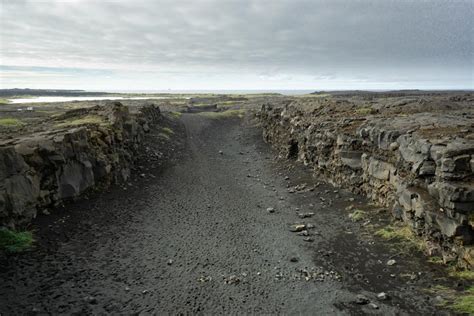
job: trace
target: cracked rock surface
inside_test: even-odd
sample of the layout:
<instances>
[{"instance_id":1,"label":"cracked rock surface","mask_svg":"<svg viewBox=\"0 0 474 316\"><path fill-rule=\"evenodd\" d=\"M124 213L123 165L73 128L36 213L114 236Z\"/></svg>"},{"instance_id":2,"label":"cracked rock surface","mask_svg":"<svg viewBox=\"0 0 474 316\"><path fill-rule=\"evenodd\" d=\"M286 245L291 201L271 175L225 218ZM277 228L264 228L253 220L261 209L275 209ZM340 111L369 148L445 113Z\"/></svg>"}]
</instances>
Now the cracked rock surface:
<instances>
[{"instance_id":1,"label":"cracked rock surface","mask_svg":"<svg viewBox=\"0 0 474 316\"><path fill-rule=\"evenodd\" d=\"M395 266L385 266L392 255L386 243L373 239L362 238L360 222L351 222L344 210L348 205L365 206L368 201L345 190L338 190L317 178L312 178L305 167L290 162L275 160L273 151L261 140L261 130L251 125L243 125L239 119L212 120L195 114L184 114L181 119L184 125L174 124L166 165L150 159L149 153L163 149L156 141L160 134L152 129L146 143L147 152L138 157L137 170L128 182L52 212L49 216L40 216L32 222L38 237L37 248L28 253L1 258L0 269L0 313L5 315L34 314L196 314L312 314L351 315L377 312L384 315L417 314L444 314L433 305L433 298L420 291L436 277L436 269L426 265L419 255L397 255ZM425 271L417 280L405 280L401 274ZM290 225L304 225L305 236L289 230ZM289 194L288 187L304 187L312 189ZM390 299L382 300L376 297L382 291ZM265 209L270 206L278 211L272 213ZM309 236L315 241L310 243L303 240ZM313 215L301 218L300 213Z\"/></svg>"}]
</instances>

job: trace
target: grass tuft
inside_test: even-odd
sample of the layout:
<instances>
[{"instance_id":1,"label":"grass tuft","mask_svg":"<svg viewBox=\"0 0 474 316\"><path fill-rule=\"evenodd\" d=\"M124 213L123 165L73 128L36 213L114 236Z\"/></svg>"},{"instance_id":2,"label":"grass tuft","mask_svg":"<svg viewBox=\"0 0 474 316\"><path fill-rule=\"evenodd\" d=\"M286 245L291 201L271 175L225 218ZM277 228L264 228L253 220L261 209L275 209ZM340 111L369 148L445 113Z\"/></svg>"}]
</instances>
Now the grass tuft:
<instances>
[{"instance_id":1,"label":"grass tuft","mask_svg":"<svg viewBox=\"0 0 474 316\"><path fill-rule=\"evenodd\" d=\"M211 119L224 119L236 117L242 118L245 114L245 110L243 109L239 109L241 110L230 110L219 112L201 112L197 114Z\"/></svg>"},{"instance_id":2,"label":"grass tuft","mask_svg":"<svg viewBox=\"0 0 474 316\"><path fill-rule=\"evenodd\" d=\"M353 212L354 213L349 214L349 218L354 222L357 222L363 220L367 217L367 213L365 211L358 209Z\"/></svg>"},{"instance_id":3,"label":"grass tuft","mask_svg":"<svg viewBox=\"0 0 474 316\"><path fill-rule=\"evenodd\" d=\"M34 241L32 232L28 231L14 231L6 229L0 229L0 250L3 250L9 253L15 253L20 252L26 250L31 247Z\"/></svg>"},{"instance_id":4,"label":"grass tuft","mask_svg":"<svg viewBox=\"0 0 474 316\"><path fill-rule=\"evenodd\" d=\"M169 112L169 114L172 118L179 119L182 115L182 113L181 112L173 111L171 112Z\"/></svg>"},{"instance_id":5,"label":"grass tuft","mask_svg":"<svg viewBox=\"0 0 474 316\"><path fill-rule=\"evenodd\" d=\"M87 115L87 116L77 119L60 123L55 126L60 127L76 126L90 124L100 124L104 123L104 122L103 118L97 115Z\"/></svg>"},{"instance_id":6,"label":"grass tuft","mask_svg":"<svg viewBox=\"0 0 474 316\"><path fill-rule=\"evenodd\" d=\"M355 110L357 114L366 115L371 114L375 114L377 111L374 109L370 107L360 107L362 108L358 108Z\"/></svg>"},{"instance_id":7,"label":"grass tuft","mask_svg":"<svg viewBox=\"0 0 474 316\"><path fill-rule=\"evenodd\" d=\"M395 226L389 225L376 231L375 235L380 237L384 239L398 242L402 249L407 251L412 250L422 251L422 252L426 251L426 244L423 240L416 236L414 232L407 226Z\"/></svg>"},{"instance_id":8,"label":"grass tuft","mask_svg":"<svg viewBox=\"0 0 474 316\"><path fill-rule=\"evenodd\" d=\"M170 140L170 136L168 134L164 133L160 133L159 132L158 137L160 137L168 141Z\"/></svg>"},{"instance_id":9,"label":"grass tuft","mask_svg":"<svg viewBox=\"0 0 474 316\"><path fill-rule=\"evenodd\" d=\"M13 118L1 118L0 121L0 126L10 127L15 126L20 126L25 124L21 121L17 119Z\"/></svg>"},{"instance_id":10,"label":"grass tuft","mask_svg":"<svg viewBox=\"0 0 474 316\"><path fill-rule=\"evenodd\" d=\"M470 286L470 287L463 291L457 291L451 288L445 286L439 285L430 287L427 291L432 294L440 296L443 299L436 305L438 306L450 309L458 313L463 314L474 315L474 286Z\"/></svg>"},{"instance_id":11,"label":"grass tuft","mask_svg":"<svg viewBox=\"0 0 474 316\"><path fill-rule=\"evenodd\" d=\"M415 237L413 233L409 227L408 226L398 227L389 225L389 226L383 228L376 231L375 234L376 235L385 239L391 240L392 239L407 240L411 240Z\"/></svg>"},{"instance_id":12,"label":"grass tuft","mask_svg":"<svg viewBox=\"0 0 474 316\"><path fill-rule=\"evenodd\" d=\"M165 127L160 130L164 131L162 132L169 135L173 135L174 133L174 132L171 128Z\"/></svg>"},{"instance_id":13,"label":"grass tuft","mask_svg":"<svg viewBox=\"0 0 474 316\"><path fill-rule=\"evenodd\" d=\"M461 279L465 280L474 281L474 271L466 270L462 270L460 271L451 271L449 274L450 276Z\"/></svg>"},{"instance_id":14,"label":"grass tuft","mask_svg":"<svg viewBox=\"0 0 474 316\"><path fill-rule=\"evenodd\" d=\"M465 313L470 315L474 315L474 286L472 286L466 290L463 294L455 298L453 305L451 306L453 310L454 310L459 313Z\"/></svg>"}]
</instances>

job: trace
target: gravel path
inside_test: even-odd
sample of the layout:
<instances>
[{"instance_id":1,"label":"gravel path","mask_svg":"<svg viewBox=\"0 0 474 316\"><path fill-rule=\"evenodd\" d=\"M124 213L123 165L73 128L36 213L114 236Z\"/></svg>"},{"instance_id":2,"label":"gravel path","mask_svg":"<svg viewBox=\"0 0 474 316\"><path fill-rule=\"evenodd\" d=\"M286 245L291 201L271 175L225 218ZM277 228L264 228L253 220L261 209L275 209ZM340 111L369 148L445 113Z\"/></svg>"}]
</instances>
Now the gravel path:
<instances>
[{"instance_id":1,"label":"gravel path","mask_svg":"<svg viewBox=\"0 0 474 316\"><path fill-rule=\"evenodd\" d=\"M429 271L436 273L432 267L423 267L422 259L415 257L396 257L398 264L392 268L385 265L390 253L384 243L362 238L360 225L348 220L344 208L351 203L367 203L361 198L332 187L308 176L309 172L302 166L289 162L276 161L270 148L262 142L259 128L243 124L238 119L214 120L195 114L186 114L182 116L185 132L176 124L172 163L164 167L144 159L136 177L127 185L118 187L65 207L49 216L41 216L34 224L38 238L37 250L2 260L0 274L0 314L131 314L311 314L316 315L377 314L391 315L408 314L438 314L430 298L419 293L424 281L407 283L403 278L390 276L404 272ZM295 223L314 224L315 228L307 229L309 236L300 236L288 228ZM390 300L378 301L375 295L382 291L390 293ZM370 303L356 304L357 294L369 298ZM305 219L298 218L299 213L316 213ZM306 188L287 189L306 183ZM419 278L429 281L430 273ZM157 144L150 142L150 151Z\"/></svg>"}]
</instances>

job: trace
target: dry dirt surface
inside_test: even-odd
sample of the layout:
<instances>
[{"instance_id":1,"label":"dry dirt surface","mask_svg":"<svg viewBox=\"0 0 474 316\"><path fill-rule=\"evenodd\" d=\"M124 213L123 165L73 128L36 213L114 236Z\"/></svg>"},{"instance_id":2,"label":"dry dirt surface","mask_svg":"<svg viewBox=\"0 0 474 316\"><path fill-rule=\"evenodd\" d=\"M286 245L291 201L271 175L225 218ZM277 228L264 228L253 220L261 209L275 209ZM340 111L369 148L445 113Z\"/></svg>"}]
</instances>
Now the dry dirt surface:
<instances>
[{"instance_id":1,"label":"dry dirt surface","mask_svg":"<svg viewBox=\"0 0 474 316\"><path fill-rule=\"evenodd\" d=\"M417 255L394 254L388 243L364 236L362 224L349 221L345 209L349 204L366 205L365 200L309 176L309 172L296 163L277 160L267 144L263 143L260 129L237 118L217 120L198 114L184 114L174 127L176 143L168 150L168 163L159 165L148 161L145 154L130 182L56 210L50 216L40 216L33 224L37 237L37 247L30 252L5 258L0 263L0 315L48 314L102 315L199 314L279 314L349 315L368 314L395 315L436 315L445 313L435 307L434 299L421 291L436 279L436 267L428 265ZM150 152L156 144L152 136L147 146ZM376 298L379 292L385 292L388 298L383 300ZM303 232L292 232L303 228L292 224L305 224ZM393 265L386 265L391 258L397 262Z\"/></svg>"}]
</instances>

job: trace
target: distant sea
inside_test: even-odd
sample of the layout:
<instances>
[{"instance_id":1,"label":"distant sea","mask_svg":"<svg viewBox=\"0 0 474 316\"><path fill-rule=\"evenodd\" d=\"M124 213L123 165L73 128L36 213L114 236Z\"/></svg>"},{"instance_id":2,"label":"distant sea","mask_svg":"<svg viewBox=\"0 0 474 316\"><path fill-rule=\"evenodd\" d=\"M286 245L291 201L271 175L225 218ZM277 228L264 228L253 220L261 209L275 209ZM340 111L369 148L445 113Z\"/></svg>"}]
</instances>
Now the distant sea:
<instances>
[{"instance_id":1,"label":"distant sea","mask_svg":"<svg viewBox=\"0 0 474 316\"><path fill-rule=\"evenodd\" d=\"M105 90L107 91L102 90L101 92L120 93L158 93L181 94L205 94L209 93L216 94L250 94L273 93L277 93L285 95L301 95L311 93L316 90Z\"/></svg>"}]
</instances>

